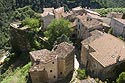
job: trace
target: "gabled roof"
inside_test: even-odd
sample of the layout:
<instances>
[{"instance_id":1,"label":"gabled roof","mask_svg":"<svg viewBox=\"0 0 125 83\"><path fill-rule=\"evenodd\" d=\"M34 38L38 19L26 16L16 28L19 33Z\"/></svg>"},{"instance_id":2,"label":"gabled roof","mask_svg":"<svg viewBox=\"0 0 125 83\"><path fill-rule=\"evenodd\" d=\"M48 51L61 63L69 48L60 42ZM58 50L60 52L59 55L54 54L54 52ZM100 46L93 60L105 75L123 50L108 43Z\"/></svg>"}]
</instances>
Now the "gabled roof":
<instances>
[{"instance_id":1,"label":"gabled roof","mask_svg":"<svg viewBox=\"0 0 125 83\"><path fill-rule=\"evenodd\" d=\"M61 7L56 9L55 8L54 13L58 13L59 14L64 12L64 7Z\"/></svg>"},{"instance_id":2,"label":"gabled roof","mask_svg":"<svg viewBox=\"0 0 125 83\"><path fill-rule=\"evenodd\" d=\"M54 47L52 51L50 51L46 49L39 50L30 52L30 55L34 61L39 61L41 63L45 64L54 60L55 59L57 59L57 57L66 57L68 53L69 54L72 50L73 52L74 46L71 46L73 45L66 43L68 42L63 42Z\"/></svg>"},{"instance_id":3,"label":"gabled roof","mask_svg":"<svg viewBox=\"0 0 125 83\"><path fill-rule=\"evenodd\" d=\"M125 19L116 18L112 18L115 20L125 25Z\"/></svg>"},{"instance_id":4,"label":"gabled roof","mask_svg":"<svg viewBox=\"0 0 125 83\"><path fill-rule=\"evenodd\" d=\"M58 56L58 58L65 58L68 54L74 50L74 46L73 46L70 44L66 42L62 42L64 43L61 43L54 48L53 50Z\"/></svg>"},{"instance_id":5,"label":"gabled roof","mask_svg":"<svg viewBox=\"0 0 125 83\"><path fill-rule=\"evenodd\" d=\"M84 9L80 6L78 7L72 8L72 11L77 11L82 10Z\"/></svg>"},{"instance_id":6,"label":"gabled roof","mask_svg":"<svg viewBox=\"0 0 125 83\"><path fill-rule=\"evenodd\" d=\"M42 17L46 17L46 16L50 15L54 16L55 15L51 12L45 12L41 14Z\"/></svg>"},{"instance_id":7,"label":"gabled roof","mask_svg":"<svg viewBox=\"0 0 125 83\"><path fill-rule=\"evenodd\" d=\"M36 61L41 61L39 62L45 64L54 60L55 58L56 60L57 55L56 55L52 53L50 53L52 52L46 49L41 49L43 50L39 50L30 52L30 54L33 60Z\"/></svg>"},{"instance_id":8,"label":"gabled roof","mask_svg":"<svg viewBox=\"0 0 125 83\"><path fill-rule=\"evenodd\" d=\"M43 8L44 12L52 12L52 14L54 10L53 6L52 8Z\"/></svg>"},{"instance_id":9,"label":"gabled roof","mask_svg":"<svg viewBox=\"0 0 125 83\"><path fill-rule=\"evenodd\" d=\"M67 12L62 13L62 16L65 17L72 15L74 13L71 11Z\"/></svg>"},{"instance_id":10,"label":"gabled roof","mask_svg":"<svg viewBox=\"0 0 125 83\"><path fill-rule=\"evenodd\" d=\"M117 63L117 58L119 62L120 61L125 60L125 42L124 42L121 40L109 34L104 33L103 36L100 37L96 39L88 45L95 50L93 51L95 52L91 52L90 55L96 60L104 67L110 66L111 65Z\"/></svg>"},{"instance_id":11,"label":"gabled roof","mask_svg":"<svg viewBox=\"0 0 125 83\"><path fill-rule=\"evenodd\" d=\"M46 64L53 61L58 58L65 58L72 50L73 52L74 46L72 46L72 45L65 42L64 42L62 43L61 43L54 48L52 49L54 50L50 51L46 49L39 50L30 52L30 55L35 62L34 64L33 62L33 65L30 69L31 73L33 71L43 71L45 67L45 63ZM38 65L37 63L38 61Z\"/></svg>"},{"instance_id":12,"label":"gabled roof","mask_svg":"<svg viewBox=\"0 0 125 83\"><path fill-rule=\"evenodd\" d=\"M98 26L102 25L102 22L99 21L95 19L90 18L88 15L82 14L84 15L78 15L77 17L81 22L84 26L87 26L85 27L89 29L92 28L96 28Z\"/></svg>"},{"instance_id":13,"label":"gabled roof","mask_svg":"<svg viewBox=\"0 0 125 83\"><path fill-rule=\"evenodd\" d=\"M100 14L96 12L89 9L84 8L84 10L88 13L100 16Z\"/></svg>"},{"instance_id":14,"label":"gabled roof","mask_svg":"<svg viewBox=\"0 0 125 83\"><path fill-rule=\"evenodd\" d=\"M83 40L81 43L83 44L81 45L87 45L95 40L103 35L104 33L98 30L93 30L95 31L91 31L89 35L88 33L89 37L88 38Z\"/></svg>"},{"instance_id":15,"label":"gabled roof","mask_svg":"<svg viewBox=\"0 0 125 83\"><path fill-rule=\"evenodd\" d=\"M97 15L89 13L87 13L88 16L95 19L101 19L101 17Z\"/></svg>"}]
</instances>

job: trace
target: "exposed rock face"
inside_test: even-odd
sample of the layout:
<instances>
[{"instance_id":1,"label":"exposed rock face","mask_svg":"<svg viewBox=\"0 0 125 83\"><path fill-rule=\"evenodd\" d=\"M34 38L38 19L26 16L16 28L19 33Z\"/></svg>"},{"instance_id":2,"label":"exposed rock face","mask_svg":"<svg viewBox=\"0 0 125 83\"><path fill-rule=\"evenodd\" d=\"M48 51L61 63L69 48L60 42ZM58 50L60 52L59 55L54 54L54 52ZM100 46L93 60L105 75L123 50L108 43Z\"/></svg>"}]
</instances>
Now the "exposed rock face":
<instances>
[{"instance_id":1,"label":"exposed rock face","mask_svg":"<svg viewBox=\"0 0 125 83\"><path fill-rule=\"evenodd\" d=\"M25 27L21 28L23 27L19 27L19 23L16 24L10 24L10 28L11 38L11 42L12 48L13 48L15 52L28 52L29 51L31 46L30 47L29 39L28 41L27 36L28 30L25 29L27 28L23 29Z\"/></svg>"}]
</instances>

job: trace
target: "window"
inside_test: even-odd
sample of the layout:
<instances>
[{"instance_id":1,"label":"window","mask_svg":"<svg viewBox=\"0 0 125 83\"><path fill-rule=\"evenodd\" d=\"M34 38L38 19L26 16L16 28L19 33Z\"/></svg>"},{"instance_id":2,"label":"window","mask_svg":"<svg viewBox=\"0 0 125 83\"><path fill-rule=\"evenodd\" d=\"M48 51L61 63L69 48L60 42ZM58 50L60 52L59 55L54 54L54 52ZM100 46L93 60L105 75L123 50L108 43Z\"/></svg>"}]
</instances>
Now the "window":
<instances>
[{"instance_id":1,"label":"window","mask_svg":"<svg viewBox=\"0 0 125 83\"><path fill-rule=\"evenodd\" d=\"M96 64L93 64L93 67L96 67Z\"/></svg>"},{"instance_id":2,"label":"window","mask_svg":"<svg viewBox=\"0 0 125 83\"><path fill-rule=\"evenodd\" d=\"M54 64L54 62L51 63Z\"/></svg>"},{"instance_id":3,"label":"window","mask_svg":"<svg viewBox=\"0 0 125 83\"><path fill-rule=\"evenodd\" d=\"M59 73L62 75L62 72Z\"/></svg>"},{"instance_id":4,"label":"window","mask_svg":"<svg viewBox=\"0 0 125 83\"><path fill-rule=\"evenodd\" d=\"M80 22L79 18L78 21L79 22Z\"/></svg>"},{"instance_id":5,"label":"window","mask_svg":"<svg viewBox=\"0 0 125 83\"><path fill-rule=\"evenodd\" d=\"M49 71L52 72L52 70Z\"/></svg>"},{"instance_id":6,"label":"window","mask_svg":"<svg viewBox=\"0 0 125 83\"><path fill-rule=\"evenodd\" d=\"M53 77L56 78L56 76Z\"/></svg>"},{"instance_id":7,"label":"window","mask_svg":"<svg viewBox=\"0 0 125 83\"><path fill-rule=\"evenodd\" d=\"M80 26L79 24L79 28L80 30Z\"/></svg>"}]
</instances>

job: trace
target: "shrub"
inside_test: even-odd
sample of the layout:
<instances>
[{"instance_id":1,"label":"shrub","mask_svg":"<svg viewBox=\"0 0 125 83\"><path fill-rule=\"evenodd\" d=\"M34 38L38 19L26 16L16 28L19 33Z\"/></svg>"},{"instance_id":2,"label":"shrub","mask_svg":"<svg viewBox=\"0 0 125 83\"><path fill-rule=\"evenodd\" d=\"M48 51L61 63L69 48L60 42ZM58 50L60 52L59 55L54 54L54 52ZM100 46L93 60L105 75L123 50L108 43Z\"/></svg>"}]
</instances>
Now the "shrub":
<instances>
[{"instance_id":1,"label":"shrub","mask_svg":"<svg viewBox=\"0 0 125 83\"><path fill-rule=\"evenodd\" d=\"M85 70L83 69L78 69L77 71L78 73L77 78L81 80L86 78Z\"/></svg>"},{"instance_id":2,"label":"shrub","mask_svg":"<svg viewBox=\"0 0 125 83\"><path fill-rule=\"evenodd\" d=\"M125 72L122 72L119 76L119 78L117 78L117 83L125 83Z\"/></svg>"}]
</instances>

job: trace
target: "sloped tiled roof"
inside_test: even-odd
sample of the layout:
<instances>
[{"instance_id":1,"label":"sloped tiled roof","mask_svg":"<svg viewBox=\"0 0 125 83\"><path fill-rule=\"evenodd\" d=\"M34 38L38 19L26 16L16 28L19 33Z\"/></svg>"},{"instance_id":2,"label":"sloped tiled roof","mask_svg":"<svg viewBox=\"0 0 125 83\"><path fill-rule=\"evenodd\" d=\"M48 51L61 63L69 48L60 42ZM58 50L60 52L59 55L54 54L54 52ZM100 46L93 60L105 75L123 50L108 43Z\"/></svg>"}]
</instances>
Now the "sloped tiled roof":
<instances>
[{"instance_id":1,"label":"sloped tiled roof","mask_svg":"<svg viewBox=\"0 0 125 83\"><path fill-rule=\"evenodd\" d=\"M125 42L124 42L121 40L109 34L104 33L103 36L100 37L94 40L94 41L89 44L89 46L95 50L95 51L90 53L92 57L96 60L104 67L106 67L113 64L117 63L117 60L119 56L119 61L125 60Z\"/></svg>"},{"instance_id":2,"label":"sloped tiled roof","mask_svg":"<svg viewBox=\"0 0 125 83\"><path fill-rule=\"evenodd\" d=\"M98 30L93 30L95 31L91 31L89 35L88 33L89 37L86 39L85 39L81 42L83 45L87 45L92 42L96 39L102 36L103 34L104 33Z\"/></svg>"},{"instance_id":3,"label":"sloped tiled roof","mask_svg":"<svg viewBox=\"0 0 125 83\"><path fill-rule=\"evenodd\" d=\"M66 54L69 54L72 50L73 52L74 46L71 46L73 45L66 43L68 42L64 42L62 43L61 43L55 47L53 51L57 54L59 58L64 58L68 55Z\"/></svg>"},{"instance_id":4,"label":"sloped tiled roof","mask_svg":"<svg viewBox=\"0 0 125 83\"><path fill-rule=\"evenodd\" d=\"M39 50L30 52L31 57L35 60L33 61L37 61L37 60L44 64L48 63L49 62L54 60L55 58L56 60L57 55L54 55L51 53L52 52L46 49L41 49L43 50Z\"/></svg>"},{"instance_id":5,"label":"sloped tiled roof","mask_svg":"<svg viewBox=\"0 0 125 83\"><path fill-rule=\"evenodd\" d=\"M80 19L83 25L87 27L85 28L89 28L87 29L92 28L96 28L96 26L98 26L102 25L102 22L99 21L95 19L93 19L89 17L87 17L89 16L84 14L82 15L75 16L79 19Z\"/></svg>"},{"instance_id":6,"label":"sloped tiled roof","mask_svg":"<svg viewBox=\"0 0 125 83\"><path fill-rule=\"evenodd\" d=\"M84 10L88 13L100 16L100 14L96 12L91 10L92 9L88 9L84 8Z\"/></svg>"},{"instance_id":7,"label":"sloped tiled roof","mask_svg":"<svg viewBox=\"0 0 125 83\"><path fill-rule=\"evenodd\" d=\"M41 14L42 17L46 17L46 16L50 15L54 16L55 15L51 12L45 12Z\"/></svg>"},{"instance_id":8,"label":"sloped tiled roof","mask_svg":"<svg viewBox=\"0 0 125 83\"><path fill-rule=\"evenodd\" d=\"M73 11L83 10L83 8L79 6L79 7L72 8L72 12Z\"/></svg>"},{"instance_id":9,"label":"sloped tiled roof","mask_svg":"<svg viewBox=\"0 0 125 83\"><path fill-rule=\"evenodd\" d=\"M53 14L54 8L43 8L44 12L52 12Z\"/></svg>"},{"instance_id":10,"label":"sloped tiled roof","mask_svg":"<svg viewBox=\"0 0 125 83\"><path fill-rule=\"evenodd\" d=\"M56 9L55 8L54 13L58 13L59 14L64 12L64 7L61 7Z\"/></svg>"},{"instance_id":11,"label":"sloped tiled roof","mask_svg":"<svg viewBox=\"0 0 125 83\"><path fill-rule=\"evenodd\" d=\"M125 19L116 18L112 18L115 19L117 21L118 21L125 25Z\"/></svg>"}]
</instances>

